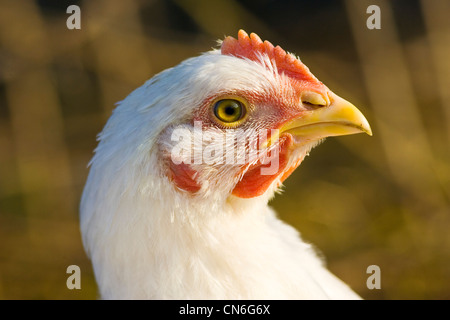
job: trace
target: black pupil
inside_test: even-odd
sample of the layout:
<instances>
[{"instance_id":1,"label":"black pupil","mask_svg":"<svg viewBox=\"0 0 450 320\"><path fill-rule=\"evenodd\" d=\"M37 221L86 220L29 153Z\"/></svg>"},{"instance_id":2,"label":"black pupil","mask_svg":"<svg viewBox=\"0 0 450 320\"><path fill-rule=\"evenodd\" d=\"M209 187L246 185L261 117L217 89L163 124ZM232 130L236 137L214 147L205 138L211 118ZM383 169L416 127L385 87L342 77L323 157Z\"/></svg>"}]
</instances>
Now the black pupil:
<instances>
[{"instance_id":1,"label":"black pupil","mask_svg":"<svg viewBox=\"0 0 450 320\"><path fill-rule=\"evenodd\" d=\"M221 120L227 122L234 122L240 119L242 115L243 110L242 109L242 104L238 101L230 99L225 99L217 102L214 107L214 112L216 117Z\"/></svg>"},{"instance_id":2,"label":"black pupil","mask_svg":"<svg viewBox=\"0 0 450 320\"><path fill-rule=\"evenodd\" d=\"M234 103L233 103L226 106L225 111L226 114L231 116L235 114L237 110L237 105Z\"/></svg>"}]
</instances>

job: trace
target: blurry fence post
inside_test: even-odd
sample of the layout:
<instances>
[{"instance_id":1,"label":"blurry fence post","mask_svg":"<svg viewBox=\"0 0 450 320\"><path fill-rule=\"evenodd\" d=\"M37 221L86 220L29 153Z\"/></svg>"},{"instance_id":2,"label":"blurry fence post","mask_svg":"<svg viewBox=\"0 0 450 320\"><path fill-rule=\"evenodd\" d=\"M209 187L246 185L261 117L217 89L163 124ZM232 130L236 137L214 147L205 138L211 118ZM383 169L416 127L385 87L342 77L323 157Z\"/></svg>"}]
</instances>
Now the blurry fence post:
<instances>
[{"instance_id":1,"label":"blurry fence post","mask_svg":"<svg viewBox=\"0 0 450 320\"><path fill-rule=\"evenodd\" d=\"M434 69L437 79L437 85L445 117L445 124L447 131L447 137L441 137L447 141L443 146L446 146L446 156L450 158L450 21L449 17L450 13L450 1L434 0L421 0L422 12L424 16L427 29L427 35L433 59Z\"/></svg>"},{"instance_id":2,"label":"blurry fence post","mask_svg":"<svg viewBox=\"0 0 450 320\"><path fill-rule=\"evenodd\" d=\"M91 1L84 1L82 9L90 18L84 23L89 41L94 50L95 65L94 67L99 79L101 106L104 112L104 120L108 119L115 104L130 92L130 88L124 85L125 83L135 87L139 86L151 76L151 62L147 53L146 38L139 16L139 2L134 0L128 1L109 0L109 1Z\"/></svg>"},{"instance_id":3,"label":"blurry fence post","mask_svg":"<svg viewBox=\"0 0 450 320\"><path fill-rule=\"evenodd\" d=\"M430 208L441 207L445 202L443 195L443 189L435 172L436 164L420 114L400 41L397 32L390 2L385 0L376 1L381 10L381 29L369 30L366 25L366 21L369 16L366 12L367 8L374 3L370 0L346 0L346 6L351 27L362 68L367 91L373 110L375 128L374 135L379 135L382 143L387 164L393 177L403 190L413 196L418 202Z\"/></svg>"},{"instance_id":4,"label":"blurry fence post","mask_svg":"<svg viewBox=\"0 0 450 320\"><path fill-rule=\"evenodd\" d=\"M30 218L45 218L51 211L63 215L76 209L74 195L72 191L72 179L68 151L64 141L64 125L61 108L51 72L50 67L52 56L45 26L45 22L36 5L33 1L5 1L0 2L0 43L7 48L17 63L16 68L12 69L8 77L4 81L6 95L11 121L12 140L15 147L16 166L18 171L19 191L24 197L25 209Z\"/></svg>"}]
</instances>

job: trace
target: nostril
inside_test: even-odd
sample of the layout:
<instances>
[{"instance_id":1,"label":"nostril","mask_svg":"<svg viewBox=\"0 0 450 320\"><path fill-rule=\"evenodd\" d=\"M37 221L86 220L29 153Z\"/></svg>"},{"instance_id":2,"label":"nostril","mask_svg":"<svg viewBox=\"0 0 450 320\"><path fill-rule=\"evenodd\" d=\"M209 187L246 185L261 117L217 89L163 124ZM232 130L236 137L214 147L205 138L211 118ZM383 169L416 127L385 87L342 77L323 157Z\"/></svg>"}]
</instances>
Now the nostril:
<instances>
[{"instance_id":1,"label":"nostril","mask_svg":"<svg viewBox=\"0 0 450 320\"><path fill-rule=\"evenodd\" d=\"M329 104L322 94L316 92L310 91L306 91L301 94L301 100L304 105L307 105L315 107L323 107L328 105Z\"/></svg>"}]
</instances>

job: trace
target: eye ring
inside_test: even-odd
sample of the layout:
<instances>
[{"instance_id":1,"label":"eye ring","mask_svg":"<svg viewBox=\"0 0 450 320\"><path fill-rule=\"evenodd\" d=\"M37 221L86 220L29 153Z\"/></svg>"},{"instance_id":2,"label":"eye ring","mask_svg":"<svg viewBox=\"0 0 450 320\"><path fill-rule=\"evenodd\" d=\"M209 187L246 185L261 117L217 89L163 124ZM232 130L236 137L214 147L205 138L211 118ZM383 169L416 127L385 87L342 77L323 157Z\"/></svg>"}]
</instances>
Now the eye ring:
<instances>
[{"instance_id":1,"label":"eye ring","mask_svg":"<svg viewBox=\"0 0 450 320\"><path fill-rule=\"evenodd\" d=\"M215 121L222 125L226 127L235 127L244 121L247 114L247 103L242 99L235 97L224 97L217 100L212 104L212 115Z\"/></svg>"}]
</instances>

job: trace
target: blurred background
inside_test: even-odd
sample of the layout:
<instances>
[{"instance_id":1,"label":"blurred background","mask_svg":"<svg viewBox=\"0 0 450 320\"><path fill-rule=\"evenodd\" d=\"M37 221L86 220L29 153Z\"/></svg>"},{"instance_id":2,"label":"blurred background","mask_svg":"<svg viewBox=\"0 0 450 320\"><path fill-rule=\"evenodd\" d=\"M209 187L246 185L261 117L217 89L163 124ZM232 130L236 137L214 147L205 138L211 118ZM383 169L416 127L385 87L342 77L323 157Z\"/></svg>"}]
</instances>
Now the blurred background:
<instances>
[{"instance_id":1,"label":"blurred background","mask_svg":"<svg viewBox=\"0 0 450 320\"><path fill-rule=\"evenodd\" d=\"M281 218L295 226L307 241L317 246L325 257L329 268L365 299L450 299L450 18L450 1L438 0L329 0L290 1L286 0L172 0L168 1L114 0L74 1L0 0L0 299L96 299L97 291L91 265L82 248L78 220L78 205L88 171L87 166L96 145L96 135L100 132L116 103L156 73L216 46L216 41L243 29L299 55L312 72L331 89L360 108L371 124L374 134L330 138L313 152L287 181L285 191L271 202ZM71 3L81 7L81 30L68 30L66 9ZM66 268L74 264L81 267L81 290L68 290ZM368 6L374 4L381 8L381 29L369 30L366 25ZM381 289L368 290L366 268L377 264L381 270Z\"/></svg>"}]
</instances>

